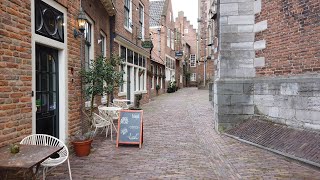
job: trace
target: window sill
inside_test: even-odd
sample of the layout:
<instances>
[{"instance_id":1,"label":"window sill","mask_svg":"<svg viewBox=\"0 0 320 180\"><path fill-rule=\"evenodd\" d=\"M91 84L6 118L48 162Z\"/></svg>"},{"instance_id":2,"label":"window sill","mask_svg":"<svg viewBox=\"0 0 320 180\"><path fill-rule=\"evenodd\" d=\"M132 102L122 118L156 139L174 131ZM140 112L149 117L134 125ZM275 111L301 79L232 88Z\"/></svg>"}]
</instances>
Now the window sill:
<instances>
[{"instance_id":1,"label":"window sill","mask_svg":"<svg viewBox=\"0 0 320 180\"><path fill-rule=\"evenodd\" d=\"M146 89L145 91L137 91L133 93L136 94L141 94L139 93L146 94L147 93Z\"/></svg>"},{"instance_id":2,"label":"window sill","mask_svg":"<svg viewBox=\"0 0 320 180\"><path fill-rule=\"evenodd\" d=\"M119 92L118 95L119 97L124 96L128 95L127 94L126 92Z\"/></svg>"},{"instance_id":3,"label":"window sill","mask_svg":"<svg viewBox=\"0 0 320 180\"><path fill-rule=\"evenodd\" d=\"M129 28L125 26L124 27L128 32L132 33L132 28Z\"/></svg>"}]
</instances>

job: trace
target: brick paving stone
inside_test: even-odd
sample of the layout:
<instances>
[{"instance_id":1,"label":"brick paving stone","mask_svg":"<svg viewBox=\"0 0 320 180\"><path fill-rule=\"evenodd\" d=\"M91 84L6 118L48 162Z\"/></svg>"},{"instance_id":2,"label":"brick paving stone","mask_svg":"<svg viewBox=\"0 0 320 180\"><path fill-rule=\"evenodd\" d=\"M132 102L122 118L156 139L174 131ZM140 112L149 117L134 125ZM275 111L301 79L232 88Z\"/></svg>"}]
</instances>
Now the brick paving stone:
<instances>
[{"instance_id":1,"label":"brick paving stone","mask_svg":"<svg viewBox=\"0 0 320 180\"><path fill-rule=\"evenodd\" d=\"M186 88L174 93L162 95L149 103L143 106L144 114L144 143L142 149L135 147L115 147L115 141L111 141L100 134L95 138L93 146L95 150L87 157L78 158L72 155L70 160L72 171L73 179L161 179L259 179L320 179L320 172L319 170L265 150L243 143L223 135L216 133L213 126L213 109L208 100L208 91L191 88ZM65 164L58 167L49 173L47 179L68 179L67 167Z\"/></svg>"},{"instance_id":2,"label":"brick paving stone","mask_svg":"<svg viewBox=\"0 0 320 180\"><path fill-rule=\"evenodd\" d=\"M297 129L292 128L269 121L259 120L259 117L253 117L253 118L232 129L227 131L226 133L235 137L258 144L264 147L270 148L292 156L307 160L307 161L320 165L320 133L307 130Z\"/></svg>"}]
</instances>

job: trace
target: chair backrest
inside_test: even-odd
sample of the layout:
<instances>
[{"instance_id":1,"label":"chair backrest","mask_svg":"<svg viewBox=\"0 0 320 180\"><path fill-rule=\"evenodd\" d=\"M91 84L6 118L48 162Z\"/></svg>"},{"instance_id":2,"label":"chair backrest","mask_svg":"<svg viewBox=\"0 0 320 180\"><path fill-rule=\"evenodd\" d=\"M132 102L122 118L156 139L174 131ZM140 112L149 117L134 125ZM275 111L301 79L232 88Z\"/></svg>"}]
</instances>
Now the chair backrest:
<instances>
[{"instance_id":1,"label":"chair backrest","mask_svg":"<svg viewBox=\"0 0 320 180\"><path fill-rule=\"evenodd\" d=\"M52 136L45 134L33 134L31 135L30 135L21 140L20 144L34 145L51 146L55 146L62 147L64 148L57 153L61 156L59 157L67 156L68 158L69 154L68 149L66 145L60 140Z\"/></svg>"},{"instance_id":2,"label":"chair backrest","mask_svg":"<svg viewBox=\"0 0 320 180\"><path fill-rule=\"evenodd\" d=\"M110 125L111 123L110 119L107 117L101 115L101 116L95 113L93 113L92 116L93 122L93 126L103 126ZM100 113L100 110L99 111Z\"/></svg>"}]
</instances>

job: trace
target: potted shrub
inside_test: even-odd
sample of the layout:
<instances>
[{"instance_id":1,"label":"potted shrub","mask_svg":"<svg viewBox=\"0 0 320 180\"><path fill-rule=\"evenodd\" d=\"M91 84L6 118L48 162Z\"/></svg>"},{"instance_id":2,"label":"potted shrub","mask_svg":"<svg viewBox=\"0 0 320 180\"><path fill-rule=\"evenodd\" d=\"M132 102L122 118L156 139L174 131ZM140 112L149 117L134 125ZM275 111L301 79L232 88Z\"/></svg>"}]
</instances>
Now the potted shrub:
<instances>
[{"instance_id":1,"label":"potted shrub","mask_svg":"<svg viewBox=\"0 0 320 180\"><path fill-rule=\"evenodd\" d=\"M158 91L160 90L160 85L156 85L156 91L158 95Z\"/></svg>"},{"instance_id":2,"label":"potted shrub","mask_svg":"<svg viewBox=\"0 0 320 180\"><path fill-rule=\"evenodd\" d=\"M81 70L81 74L85 88L85 94L90 97L90 116L91 116L94 108L93 103L94 105L94 100L97 95L104 96L102 95L107 94L107 105L109 104L110 100L110 96L113 92L115 88L115 87L119 87L123 82L123 71L117 71L117 66L120 65L121 61L120 57L114 56L108 59L104 57L100 56L97 59L93 60L90 66L90 68L86 69L85 68Z\"/></svg>"},{"instance_id":3,"label":"potted shrub","mask_svg":"<svg viewBox=\"0 0 320 180\"><path fill-rule=\"evenodd\" d=\"M71 142L73 146L76 156L80 157L87 156L90 154L91 148L91 144L93 140L94 132L95 131L88 131L88 132L83 134L80 132L78 132L74 137L73 135L72 140Z\"/></svg>"},{"instance_id":4,"label":"potted shrub","mask_svg":"<svg viewBox=\"0 0 320 180\"><path fill-rule=\"evenodd\" d=\"M140 105L140 101L142 98L142 94L136 94L135 97L135 104L134 102L135 106L133 107L128 108L131 110L141 110Z\"/></svg>"}]
</instances>

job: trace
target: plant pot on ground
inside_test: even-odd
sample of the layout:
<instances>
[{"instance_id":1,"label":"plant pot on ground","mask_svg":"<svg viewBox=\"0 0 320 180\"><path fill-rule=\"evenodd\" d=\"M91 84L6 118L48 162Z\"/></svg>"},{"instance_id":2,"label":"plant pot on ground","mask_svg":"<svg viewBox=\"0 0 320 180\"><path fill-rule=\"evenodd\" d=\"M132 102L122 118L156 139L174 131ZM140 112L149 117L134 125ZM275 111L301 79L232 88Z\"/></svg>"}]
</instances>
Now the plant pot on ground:
<instances>
[{"instance_id":1,"label":"plant pot on ground","mask_svg":"<svg viewBox=\"0 0 320 180\"><path fill-rule=\"evenodd\" d=\"M160 89L160 85L156 85L156 91L157 95Z\"/></svg>"},{"instance_id":2,"label":"plant pot on ground","mask_svg":"<svg viewBox=\"0 0 320 180\"><path fill-rule=\"evenodd\" d=\"M71 142L73 146L76 156L80 157L87 156L90 154L91 150L91 144L93 140L94 133L93 131L89 131L89 132L83 134L79 133L78 133L73 137Z\"/></svg>"}]
</instances>

